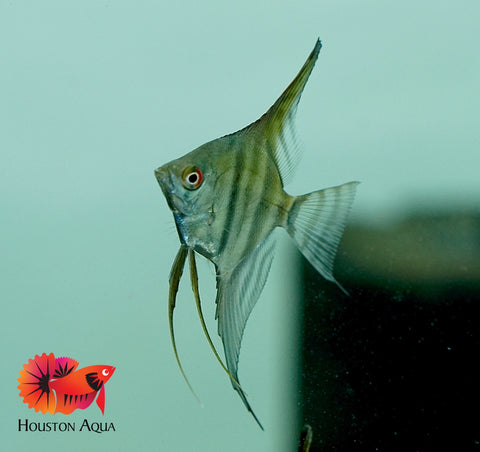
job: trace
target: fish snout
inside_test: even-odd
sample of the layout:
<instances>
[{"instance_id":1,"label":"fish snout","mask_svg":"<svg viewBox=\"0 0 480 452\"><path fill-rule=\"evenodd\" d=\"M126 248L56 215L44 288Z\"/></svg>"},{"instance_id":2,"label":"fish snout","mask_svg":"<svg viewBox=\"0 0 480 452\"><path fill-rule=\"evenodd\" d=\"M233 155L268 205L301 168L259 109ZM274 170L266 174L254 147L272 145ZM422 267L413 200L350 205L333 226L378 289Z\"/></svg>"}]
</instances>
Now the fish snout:
<instances>
[{"instance_id":1,"label":"fish snout","mask_svg":"<svg viewBox=\"0 0 480 452\"><path fill-rule=\"evenodd\" d=\"M167 170L161 167L159 167L153 172L155 172L155 176L157 180L159 183L163 183L167 180L168 174Z\"/></svg>"},{"instance_id":2,"label":"fish snout","mask_svg":"<svg viewBox=\"0 0 480 452\"><path fill-rule=\"evenodd\" d=\"M159 167L154 171L156 179L162 190L166 196L172 189L172 183L170 171L168 169L161 167Z\"/></svg>"}]
</instances>

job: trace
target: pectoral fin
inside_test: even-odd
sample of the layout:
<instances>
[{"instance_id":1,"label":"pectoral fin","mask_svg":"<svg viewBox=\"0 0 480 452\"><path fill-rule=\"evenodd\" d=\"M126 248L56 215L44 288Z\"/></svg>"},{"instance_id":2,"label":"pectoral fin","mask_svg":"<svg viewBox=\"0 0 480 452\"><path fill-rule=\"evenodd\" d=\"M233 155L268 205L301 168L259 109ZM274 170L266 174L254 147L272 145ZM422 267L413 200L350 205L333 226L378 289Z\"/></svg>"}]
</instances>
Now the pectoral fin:
<instances>
[{"instance_id":1,"label":"pectoral fin","mask_svg":"<svg viewBox=\"0 0 480 452\"><path fill-rule=\"evenodd\" d=\"M100 409L102 413L102 415L104 415L105 397L105 387L102 383L102 385L99 391L98 390L98 395L96 401L96 402Z\"/></svg>"}]
</instances>

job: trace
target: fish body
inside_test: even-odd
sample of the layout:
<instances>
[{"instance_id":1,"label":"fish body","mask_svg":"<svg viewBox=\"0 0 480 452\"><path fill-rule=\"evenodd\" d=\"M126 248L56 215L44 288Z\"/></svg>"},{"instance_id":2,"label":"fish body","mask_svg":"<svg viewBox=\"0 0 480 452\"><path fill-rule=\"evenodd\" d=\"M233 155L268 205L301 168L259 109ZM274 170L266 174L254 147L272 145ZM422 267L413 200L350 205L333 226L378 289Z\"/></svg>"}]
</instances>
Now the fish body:
<instances>
[{"instance_id":1,"label":"fish body","mask_svg":"<svg viewBox=\"0 0 480 452\"><path fill-rule=\"evenodd\" d=\"M157 177L173 212L181 241L190 248L208 259L224 272L232 271L240 260L251 252L274 228L285 224L287 211L293 199L282 190L282 183L275 163L268 153L256 151L260 146L255 135L244 129L240 134L227 136L211 142L157 170ZM181 175L185 168L200 168L205 181L201 194L183 188ZM232 215L233 210L238 215Z\"/></svg>"},{"instance_id":2,"label":"fish body","mask_svg":"<svg viewBox=\"0 0 480 452\"><path fill-rule=\"evenodd\" d=\"M97 403L103 415L105 404L105 384L114 373L115 367L103 365L88 366L77 370L78 362L70 358L63 357L55 358L52 352L48 355L44 353L41 356L37 355L26 364L20 374L19 383L20 395L29 406L37 411L69 414L77 409L86 409L97 397Z\"/></svg>"},{"instance_id":3,"label":"fish body","mask_svg":"<svg viewBox=\"0 0 480 452\"><path fill-rule=\"evenodd\" d=\"M187 255L189 255L193 289L202 322L194 258L195 251L215 264L217 282L216 313L219 334L223 342L227 372L235 389L248 409L260 425L238 381L238 362L241 340L247 319L263 288L271 265L276 238L273 232L276 228L284 228L294 240L299 249L323 277L338 284L333 275L333 264L335 255L355 193L357 181L299 196L290 196L284 189L299 160L299 153L295 143L294 120L297 104L320 51L321 45L319 40L299 73L270 109L258 120L241 130L209 142L187 154L158 168L155 174L174 217L181 244L170 275L169 317L172 340L177 361L183 374L176 350L172 324L176 293ZM212 347L206 327L202 325Z\"/></svg>"}]
</instances>

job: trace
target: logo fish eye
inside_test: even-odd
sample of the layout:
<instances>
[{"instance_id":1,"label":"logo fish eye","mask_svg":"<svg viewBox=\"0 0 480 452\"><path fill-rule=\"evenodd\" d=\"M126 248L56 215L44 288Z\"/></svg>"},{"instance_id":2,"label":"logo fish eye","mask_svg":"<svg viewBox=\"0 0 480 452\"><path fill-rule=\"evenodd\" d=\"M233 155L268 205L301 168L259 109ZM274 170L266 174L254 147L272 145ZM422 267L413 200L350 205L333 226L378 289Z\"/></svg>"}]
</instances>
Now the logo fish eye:
<instances>
[{"instance_id":1,"label":"logo fish eye","mask_svg":"<svg viewBox=\"0 0 480 452\"><path fill-rule=\"evenodd\" d=\"M109 370L105 368L105 369L102 370L102 375L104 376L108 376L109 374Z\"/></svg>"},{"instance_id":2,"label":"logo fish eye","mask_svg":"<svg viewBox=\"0 0 480 452\"><path fill-rule=\"evenodd\" d=\"M199 188L203 181L203 175L200 169L196 167L188 167L183 171L182 178L182 182L185 188L189 190L195 190Z\"/></svg>"}]
</instances>

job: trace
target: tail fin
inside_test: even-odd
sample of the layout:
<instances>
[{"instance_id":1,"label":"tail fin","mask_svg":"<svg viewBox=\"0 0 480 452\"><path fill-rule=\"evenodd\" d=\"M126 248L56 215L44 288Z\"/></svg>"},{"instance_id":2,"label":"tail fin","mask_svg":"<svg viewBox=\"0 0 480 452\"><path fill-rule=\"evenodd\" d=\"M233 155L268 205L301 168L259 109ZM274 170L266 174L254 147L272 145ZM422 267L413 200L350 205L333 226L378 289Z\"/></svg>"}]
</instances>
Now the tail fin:
<instances>
[{"instance_id":1,"label":"tail fin","mask_svg":"<svg viewBox=\"0 0 480 452\"><path fill-rule=\"evenodd\" d=\"M336 281L333 275L333 265L335 256L355 194L357 182L351 182L342 185L321 190L305 195L297 197L292 206L287 220L286 229L291 236L302 253L320 274L326 279L335 283L347 294L346 290Z\"/></svg>"},{"instance_id":2,"label":"tail fin","mask_svg":"<svg viewBox=\"0 0 480 452\"><path fill-rule=\"evenodd\" d=\"M55 358L53 353L48 354L44 353L40 356L36 355L34 359L29 359L28 363L23 365L23 370L20 371L20 377L16 380L20 383L17 387L20 391L20 396L24 398L23 402L27 404L29 408L33 408L37 411L41 411L44 415L47 411L52 414L55 412L55 395L50 386L50 381L55 370Z\"/></svg>"}]
</instances>

